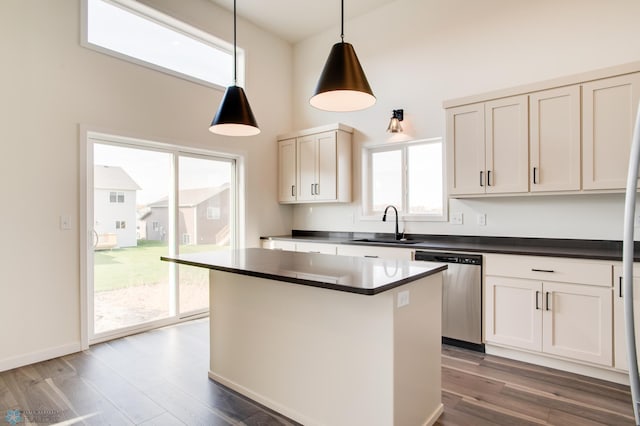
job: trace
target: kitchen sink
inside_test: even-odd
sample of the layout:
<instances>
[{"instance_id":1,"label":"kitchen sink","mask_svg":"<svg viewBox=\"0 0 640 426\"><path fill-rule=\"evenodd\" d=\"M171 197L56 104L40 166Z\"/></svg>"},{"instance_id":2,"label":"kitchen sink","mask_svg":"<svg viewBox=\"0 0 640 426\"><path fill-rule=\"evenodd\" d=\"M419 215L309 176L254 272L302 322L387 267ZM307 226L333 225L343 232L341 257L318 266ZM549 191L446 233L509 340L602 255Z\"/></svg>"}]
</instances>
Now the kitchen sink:
<instances>
[{"instance_id":1,"label":"kitchen sink","mask_svg":"<svg viewBox=\"0 0 640 426\"><path fill-rule=\"evenodd\" d=\"M366 239L354 239L349 242L356 243L374 243L393 244L397 245L414 244L419 243L422 241L412 240L408 240L404 239L400 240L388 239L370 239L364 238Z\"/></svg>"}]
</instances>

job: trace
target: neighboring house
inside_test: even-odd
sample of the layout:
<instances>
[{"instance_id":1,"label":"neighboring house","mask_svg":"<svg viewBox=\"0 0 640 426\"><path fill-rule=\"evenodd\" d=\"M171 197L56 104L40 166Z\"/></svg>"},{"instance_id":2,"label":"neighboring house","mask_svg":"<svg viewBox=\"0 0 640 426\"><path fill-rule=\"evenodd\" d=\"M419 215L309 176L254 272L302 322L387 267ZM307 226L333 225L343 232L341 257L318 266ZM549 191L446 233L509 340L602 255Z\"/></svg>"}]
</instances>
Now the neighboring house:
<instances>
[{"instance_id":1,"label":"neighboring house","mask_svg":"<svg viewBox=\"0 0 640 426\"><path fill-rule=\"evenodd\" d=\"M137 246L137 238L136 227L137 223L136 208L136 191L141 189L135 181L120 167L98 165L94 166L94 216L95 220L94 229L97 234L96 248L125 247Z\"/></svg>"},{"instance_id":2,"label":"neighboring house","mask_svg":"<svg viewBox=\"0 0 640 426\"><path fill-rule=\"evenodd\" d=\"M228 183L218 187L180 190L178 196L179 214L178 218L180 245L199 244L212 244L225 245L229 243L230 193ZM149 213L144 215L145 231L148 240L167 240L168 218L167 196L148 205Z\"/></svg>"}]
</instances>

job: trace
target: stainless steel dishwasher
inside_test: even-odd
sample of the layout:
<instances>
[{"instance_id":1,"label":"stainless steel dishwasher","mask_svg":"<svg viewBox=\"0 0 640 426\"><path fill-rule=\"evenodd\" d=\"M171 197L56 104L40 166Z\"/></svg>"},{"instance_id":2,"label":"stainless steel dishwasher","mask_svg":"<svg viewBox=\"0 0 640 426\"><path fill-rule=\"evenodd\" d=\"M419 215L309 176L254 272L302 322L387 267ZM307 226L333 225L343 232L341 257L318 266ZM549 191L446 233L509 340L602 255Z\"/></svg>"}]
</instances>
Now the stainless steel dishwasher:
<instances>
[{"instance_id":1,"label":"stainless steel dishwasher","mask_svg":"<svg viewBox=\"0 0 640 426\"><path fill-rule=\"evenodd\" d=\"M442 331L443 342L485 352L482 340L482 256L445 252L432 252L416 250L414 258L417 261L424 261L445 263L449 266L443 275Z\"/></svg>"}]
</instances>

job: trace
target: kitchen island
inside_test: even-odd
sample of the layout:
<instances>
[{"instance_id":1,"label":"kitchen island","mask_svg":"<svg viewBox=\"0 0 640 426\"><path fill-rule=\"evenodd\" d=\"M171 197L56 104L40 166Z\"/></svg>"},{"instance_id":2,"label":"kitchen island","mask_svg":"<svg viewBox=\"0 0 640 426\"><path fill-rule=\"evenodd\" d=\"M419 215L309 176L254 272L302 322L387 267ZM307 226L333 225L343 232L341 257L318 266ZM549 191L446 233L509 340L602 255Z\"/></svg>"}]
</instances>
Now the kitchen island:
<instances>
[{"instance_id":1,"label":"kitchen island","mask_svg":"<svg viewBox=\"0 0 640 426\"><path fill-rule=\"evenodd\" d=\"M162 257L163 260L210 269L210 378L305 425L432 425L442 412L440 358L442 273L447 265L383 259L374 259L260 249L256 248Z\"/></svg>"}]
</instances>

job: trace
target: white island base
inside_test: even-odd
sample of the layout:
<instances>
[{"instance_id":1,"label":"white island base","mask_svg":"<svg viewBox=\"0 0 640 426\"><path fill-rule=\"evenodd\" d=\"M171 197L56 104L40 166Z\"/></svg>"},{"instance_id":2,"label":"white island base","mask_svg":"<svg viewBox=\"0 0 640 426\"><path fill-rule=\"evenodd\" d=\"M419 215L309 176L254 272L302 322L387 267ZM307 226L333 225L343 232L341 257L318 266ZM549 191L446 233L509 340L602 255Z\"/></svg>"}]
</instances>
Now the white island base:
<instances>
[{"instance_id":1,"label":"white island base","mask_svg":"<svg viewBox=\"0 0 640 426\"><path fill-rule=\"evenodd\" d=\"M216 381L304 425L349 426L412 426L433 424L442 412L441 391L441 300L442 276L440 272L374 295L364 295L279 281L216 270L210 270L211 347L209 376ZM408 292L409 304L398 308L398 293Z\"/></svg>"}]
</instances>

